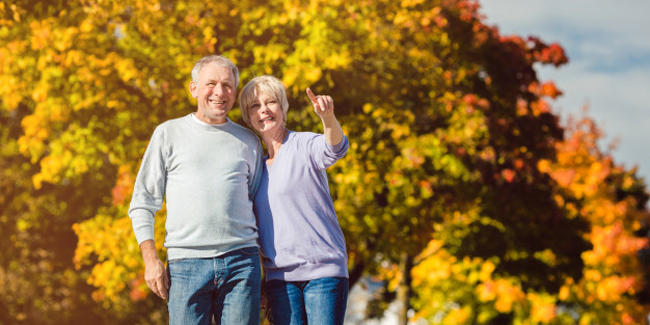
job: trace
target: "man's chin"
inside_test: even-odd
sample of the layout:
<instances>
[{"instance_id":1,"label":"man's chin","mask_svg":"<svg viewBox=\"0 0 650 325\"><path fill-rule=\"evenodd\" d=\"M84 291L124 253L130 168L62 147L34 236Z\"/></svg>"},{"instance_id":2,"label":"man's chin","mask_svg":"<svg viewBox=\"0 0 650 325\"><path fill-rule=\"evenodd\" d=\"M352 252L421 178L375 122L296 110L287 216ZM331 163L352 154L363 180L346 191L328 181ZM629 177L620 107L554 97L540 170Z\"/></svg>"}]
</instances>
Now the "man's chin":
<instances>
[{"instance_id":1,"label":"man's chin","mask_svg":"<svg viewBox=\"0 0 650 325\"><path fill-rule=\"evenodd\" d=\"M211 118L225 118L229 112L230 110L231 109L214 108L210 108L209 112L206 115Z\"/></svg>"}]
</instances>

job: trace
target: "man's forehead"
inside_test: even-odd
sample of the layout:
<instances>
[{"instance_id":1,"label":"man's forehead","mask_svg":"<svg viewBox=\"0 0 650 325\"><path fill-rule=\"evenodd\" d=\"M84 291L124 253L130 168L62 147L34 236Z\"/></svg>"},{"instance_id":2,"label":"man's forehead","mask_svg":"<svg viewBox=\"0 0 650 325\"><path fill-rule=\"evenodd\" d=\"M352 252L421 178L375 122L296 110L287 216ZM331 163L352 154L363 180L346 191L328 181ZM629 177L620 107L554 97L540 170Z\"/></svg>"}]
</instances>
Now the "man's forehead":
<instances>
[{"instance_id":1,"label":"man's forehead","mask_svg":"<svg viewBox=\"0 0 650 325\"><path fill-rule=\"evenodd\" d=\"M199 72L199 76L208 81L227 81L223 78L231 79L230 81L234 82L235 78L233 72L227 67L219 64L215 62L211 62L203 67ZM227 77L224 76L227 75Z\"/></svg>"}]
</instances>

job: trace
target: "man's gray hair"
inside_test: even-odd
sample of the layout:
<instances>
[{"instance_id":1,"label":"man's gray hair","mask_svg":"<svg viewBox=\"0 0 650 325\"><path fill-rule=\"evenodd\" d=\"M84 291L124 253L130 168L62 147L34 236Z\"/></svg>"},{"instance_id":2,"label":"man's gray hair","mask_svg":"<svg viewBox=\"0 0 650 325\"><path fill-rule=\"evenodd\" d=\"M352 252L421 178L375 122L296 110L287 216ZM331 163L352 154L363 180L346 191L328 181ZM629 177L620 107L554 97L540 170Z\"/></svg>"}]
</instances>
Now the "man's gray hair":
<instances>
[{"instance_id":1,"label":"man's gray hair","mask_svg":"<svg viewBox=\"0 0 650 325\"><path fill-rule=\"evenodd\" d=\"M203 67L210 63L215 62L220 66L230 69L234 76L236 81L235 88L237 88L239 83L239 73L238 69L234 63L229 59L220 55L210 55L202 58L196 62L191 72L192 79L194 82L198 82L199 74Z\"/></svg>"}]
</instances>

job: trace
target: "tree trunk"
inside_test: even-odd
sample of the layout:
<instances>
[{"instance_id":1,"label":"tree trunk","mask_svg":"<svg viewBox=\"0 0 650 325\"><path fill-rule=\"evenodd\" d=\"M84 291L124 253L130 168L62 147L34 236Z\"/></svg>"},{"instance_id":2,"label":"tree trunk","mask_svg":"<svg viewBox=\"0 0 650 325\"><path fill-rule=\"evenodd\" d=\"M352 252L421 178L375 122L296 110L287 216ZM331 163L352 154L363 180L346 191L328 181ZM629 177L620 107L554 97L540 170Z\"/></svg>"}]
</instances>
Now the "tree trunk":
<instances>
[{"instance_id":1,"label":"tree trunk","mask_svg":"<svg viewBox=\"0 0 650 325\"><path fill-rule=\"evenodd\" d=\"M408 312L410 308L411 286L411 271L413 267L413 260L411 256L406 252L402 252L400 258L400 270L402 277L397 290L397 301L399 302L398 321L398 325L407 325L408 321Z\"/></svg>"}]
</instances>

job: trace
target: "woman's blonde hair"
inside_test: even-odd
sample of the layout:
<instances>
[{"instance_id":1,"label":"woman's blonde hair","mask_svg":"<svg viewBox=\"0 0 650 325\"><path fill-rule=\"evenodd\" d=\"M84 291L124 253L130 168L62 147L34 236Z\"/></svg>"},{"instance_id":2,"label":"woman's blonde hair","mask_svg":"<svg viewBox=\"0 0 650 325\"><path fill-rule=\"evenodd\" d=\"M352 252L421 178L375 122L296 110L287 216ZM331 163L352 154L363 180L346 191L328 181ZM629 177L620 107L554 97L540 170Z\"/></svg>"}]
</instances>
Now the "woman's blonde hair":
<instances>
[{"instance_id":1,"label":"woman's blonde hair","mask_svg":"<svg viewBox=\"0 0 650 325\"><path fill-rule=\"evenodd\" d=\"M283 121L286 123L286 118L289 105L285 88L282 82L278 78L268 75L256 77L247 83L243 88L239 96L239 102L242 113L242 117L247 125L252 127L249 117L249 111L253 103L256 101L259 94L263 93L270 97L271 97L278 101L281 106L284 117Z\"/></svg>"}]
</instances>

